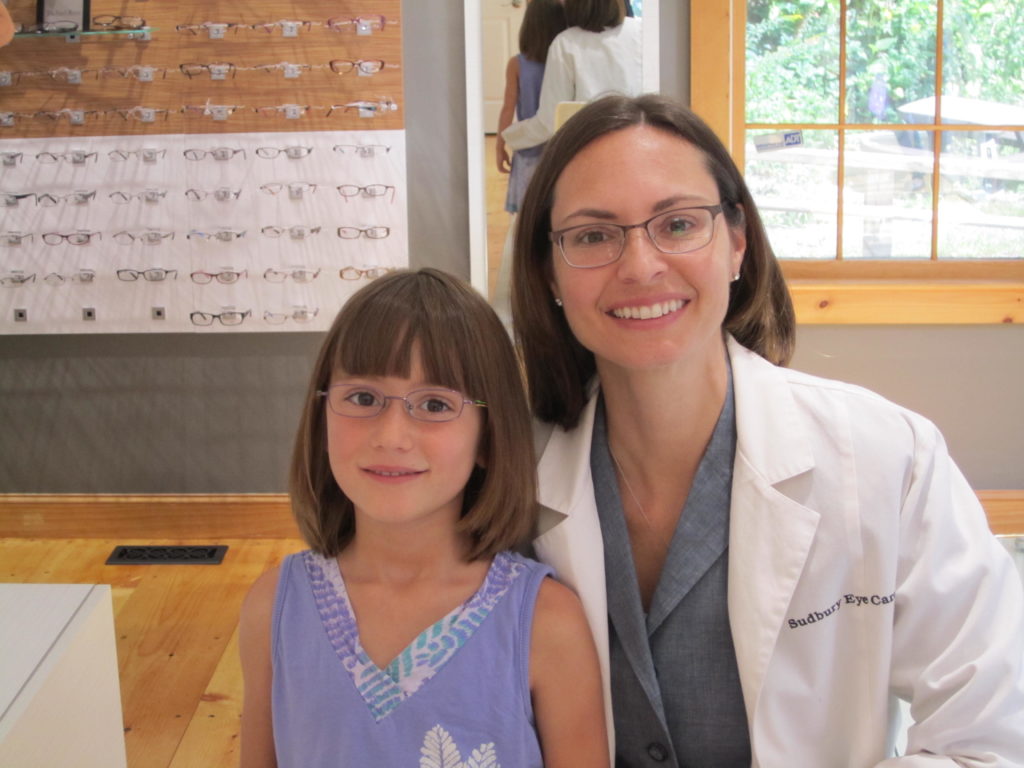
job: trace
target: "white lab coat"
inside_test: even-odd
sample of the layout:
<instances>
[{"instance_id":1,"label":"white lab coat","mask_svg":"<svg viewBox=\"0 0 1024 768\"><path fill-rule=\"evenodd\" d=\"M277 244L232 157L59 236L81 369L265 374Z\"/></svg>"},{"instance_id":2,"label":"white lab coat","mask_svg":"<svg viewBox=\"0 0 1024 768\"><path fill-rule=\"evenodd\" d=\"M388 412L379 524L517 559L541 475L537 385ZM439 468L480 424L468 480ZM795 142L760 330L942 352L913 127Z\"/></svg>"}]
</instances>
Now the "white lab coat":
<instances>
[{"instance_id":1,"label":"white lab coat","mask_svg":"<svg viewBox=\"0 0 1024 768\"><path fill-rule=\"evenodd\" d=\"M642 31L640 18L626 17L622 25L597 33L574 27L566 29L555 38L548 50L537 113L530 118L512 123L502 134L509 149L520 150L544 143L554 134L556 108L559 102L590 101L602 95L615 92L631 96L640 95L642 87Z\"/></svg>"},{"instance_id":2,"label":"white lab coat","mask_svg":"<svg viewBox=\"0 0 1024 768\"><path fill-rule=\"evenodd\" d=\"M836 766L1024 766L1024 596L1012 560L991 534L977 498L948 455L940 433L929 421L862 389L773 366L729 338L728 349L732 365L738 433L730 514L728 606L755 768L830 768ZM542 515L535 551L580 596L598 646L606 692L609 688L607 615L602 540L588 463L596 396L573 431L554 429L544 444L538 466ZM910 701L913 718L905 757L890 759L898 718L895 695Z\"/></svg>"}]
</instances>

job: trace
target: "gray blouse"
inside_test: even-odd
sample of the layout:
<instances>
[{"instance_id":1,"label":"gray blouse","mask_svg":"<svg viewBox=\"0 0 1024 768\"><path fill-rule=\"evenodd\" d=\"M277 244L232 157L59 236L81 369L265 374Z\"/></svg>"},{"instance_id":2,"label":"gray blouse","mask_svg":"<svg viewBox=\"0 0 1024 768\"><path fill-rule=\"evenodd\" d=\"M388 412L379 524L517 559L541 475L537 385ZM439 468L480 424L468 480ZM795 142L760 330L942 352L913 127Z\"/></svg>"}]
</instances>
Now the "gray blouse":
<instances>
[{"instance_id":1,"label":"gray blouse","mask_svg":"<svg viewBox=\"0 0 1024 768\"><path fill-rule=\"evenodd\" d=\"M644 614L618 487L608 448L604 403L600 402L595 419L590 462L603 537L610 634L611 681L616 738L616 766L712 766L722 768L752 764L747 723L727 610L727 575L730 497L736 435L731 370L725 402L679 520L648 613Z\"/></svg>"}]
</instances>

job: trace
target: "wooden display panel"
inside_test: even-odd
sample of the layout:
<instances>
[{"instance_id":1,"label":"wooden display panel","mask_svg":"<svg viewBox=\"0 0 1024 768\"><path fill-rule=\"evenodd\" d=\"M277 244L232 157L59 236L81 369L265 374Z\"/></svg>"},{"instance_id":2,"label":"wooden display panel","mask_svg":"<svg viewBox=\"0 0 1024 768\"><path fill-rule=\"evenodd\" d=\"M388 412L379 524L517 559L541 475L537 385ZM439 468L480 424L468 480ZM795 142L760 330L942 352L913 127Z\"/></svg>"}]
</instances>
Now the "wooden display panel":
<instances>
[{"instance_id":1,"label":"wooden display panel","mask_svg":"<svg viewBox=\"0 0 1024 768\"><path fill-rule=\"evenodd\" d=\"M134 39L129 33L82 34L76 43L61 35L19 35L0 52L0 71L12 72L12 85L0 87L0 112L14 112L14 125L0 128L0 138L256 132L362 130L391 130L403 128L400 0L347 2L241 3L217 2L114 2L95 0L89 14L144 17L151 40ZM328 67L331 60L384 61L384 68L373 75L337 74ZM207 70L190 78L181 71L182 64L232 64L225 80L213 80ZM35 24L35 4L29 0L11 0L9 9L14 20L28 26ZM381 17L385 18L382 30L368 24L369 34L359 34L355 23L333 29L326 26L327 20ZM304 22L295 38L284 37L280 23L266 31L251 27L284 20ZM372 117L341 105L357 101L397 107L375 109ZM224 121L193 108L208 105L235 107ZM206 23L231 24L223 39L211 39ZM290 120L282 110L254 110L293 104L303 108L299 117ZM285 63L299 65L299 77L286 79L284 69L257 69ZM131 68L157 67L152 82L140 81ZM137 119L141 110L122 116L137 107L159 110L151 123ZM85 111L84 124L73 125L66 110ZM80 84L66 82L66 69L82 72ZM192 25L198 29L178 31L179 25Z\"/></svg>"}]
</instances>

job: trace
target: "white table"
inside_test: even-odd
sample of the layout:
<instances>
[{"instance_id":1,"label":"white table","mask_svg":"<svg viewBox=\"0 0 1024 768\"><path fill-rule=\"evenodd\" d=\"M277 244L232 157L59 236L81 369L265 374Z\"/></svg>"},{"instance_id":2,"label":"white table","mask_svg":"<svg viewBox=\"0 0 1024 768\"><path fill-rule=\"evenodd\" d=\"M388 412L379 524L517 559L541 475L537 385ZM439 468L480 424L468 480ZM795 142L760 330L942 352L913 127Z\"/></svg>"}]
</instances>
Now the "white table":
<instances>
[{"instance_id":1,"label":"white table","mask_svg":"<svg viewBox=\"0 0 1024 768\"><path fill-rule=\"evenodd\" d=\"M110 586L104 585L0 584L0 765L21 768L125 768L126 759Z\"/></svg>"}]
</instances>

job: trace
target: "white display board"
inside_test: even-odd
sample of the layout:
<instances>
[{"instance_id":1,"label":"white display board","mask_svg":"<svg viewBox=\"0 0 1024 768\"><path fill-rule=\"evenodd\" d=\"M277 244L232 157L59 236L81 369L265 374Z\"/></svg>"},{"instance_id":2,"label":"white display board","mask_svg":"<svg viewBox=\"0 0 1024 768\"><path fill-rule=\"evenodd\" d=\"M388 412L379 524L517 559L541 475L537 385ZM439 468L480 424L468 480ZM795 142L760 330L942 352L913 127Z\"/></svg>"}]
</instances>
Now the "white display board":
<instances>
[{"instance_id":1,"label":"white display board","mask_svg":"<svg viewBox=\"0 0 1024 768\"><path fill-rule=\"evenodd\" d=\"M0 334L180 332L282 332L326 329L347 297L381 270L408 266L405 134L400 130L126 136L0 140Z\"/></svg>"}]
</instances>

